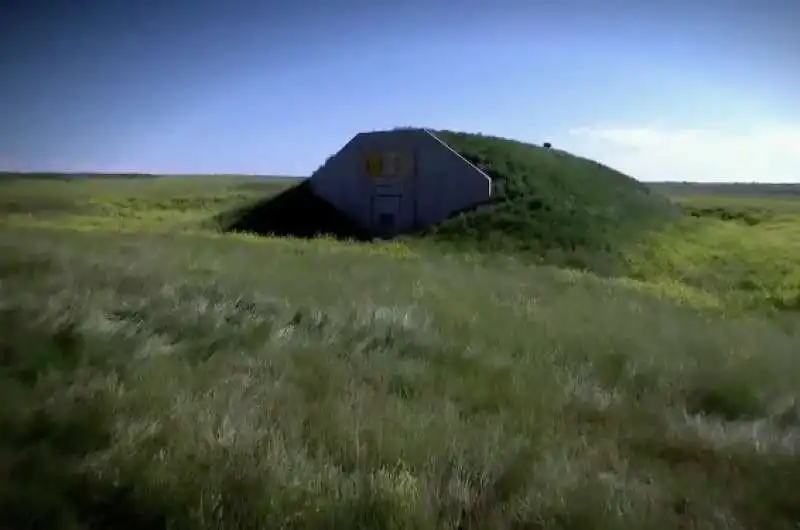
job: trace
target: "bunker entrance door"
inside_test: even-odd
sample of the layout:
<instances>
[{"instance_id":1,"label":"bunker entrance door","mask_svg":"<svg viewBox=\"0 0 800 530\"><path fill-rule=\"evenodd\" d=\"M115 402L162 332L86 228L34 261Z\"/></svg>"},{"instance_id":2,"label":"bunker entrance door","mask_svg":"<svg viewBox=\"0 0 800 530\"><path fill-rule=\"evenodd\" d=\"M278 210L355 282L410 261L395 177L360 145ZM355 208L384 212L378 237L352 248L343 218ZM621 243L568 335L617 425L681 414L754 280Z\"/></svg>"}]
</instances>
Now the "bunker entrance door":
<instances>
[{"instance_id":1,"label":"bunker entrance door","mask_svg":"<svg viewBox=\"0 0 800 530\"><path fill-rule=\"evenodd\" d=\"M399 231L401 195L373 195L372 222L372 227L375 234L384 237L389 237L395 235Z\"/></svg>"}]
</instances>

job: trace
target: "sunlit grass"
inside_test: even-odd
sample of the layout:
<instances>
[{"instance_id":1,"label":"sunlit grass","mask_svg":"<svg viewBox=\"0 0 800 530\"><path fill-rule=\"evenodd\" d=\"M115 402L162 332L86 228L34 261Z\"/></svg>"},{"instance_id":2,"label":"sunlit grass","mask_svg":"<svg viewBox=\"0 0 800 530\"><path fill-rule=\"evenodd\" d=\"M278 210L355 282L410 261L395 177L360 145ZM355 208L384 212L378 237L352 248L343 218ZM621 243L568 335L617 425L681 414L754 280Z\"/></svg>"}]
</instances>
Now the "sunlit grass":
<instances>
[{"instance_id":1,"label":"sunlit grass","mask_svg":"<svg viewBox=\"0 0 800 530\"><path fill-rule=\"evenodd\" d=\"M167 177L140 182L133 179L99 179L70 182L62 181L20 181L0 182L0 223L7 226L58 228L68 228L81 231L110 230L129 233L138 231L161 232L209 230L209 220L216 214L286 187L287 182L240 177Z\"/></svg>"},{"instance_id":2,"label":"sunlit grass","mask_svg":"<svg viewBox=\"0 0 800 530\"><path fill-rule=\"evenodd\" d=\"M627 279L619 281L637 289L698 307L729 311L799 307L800 298L800 201L788 198L689 196L678 199L685 210L695 216L650 233L642 243L624 252ZM8 208L0 213L0 226L65 229L87 232L108 231L123 233L190 233L216 237L221 235L210 220L216 215L285 188L286 183L249 179L196 177L155 179L141 184L131 180L111 181L4 183L2 201ZM404 259L437 252L435 245L412 238L393 243L373 244L347 243L324 238L312 241L281 241L266 237L271 243L296 252L382 254ZM462 259L483 262L495 258L466 250L461 252ZM227 236L263 244L266 238L237 234Z\"/></svg>"},{"instance_id":3,"label":"sunlit grass","mask_svg":"<svg viewBox=\"0 0 800 530\"><path fill-rule=\"evenodd\" d=\"M624 279L620 281L640 290L698 307L729 311L796 308L800 301L800 201L788 198L689 196L678 199L685 210L695 216L650 233L641 244L625 251L626 274L635 281ZM121 181L41 182L3 184L5 211L0 213L0 226L68 229L86 232L107 231L122 233L188 233L219 237L217 227L210 221L215 215L285 188L286 183L232 178L168 178L139 183L128 180ZM365 244L341 242L324 238L314 241L280 241L266 237L274 245L282 245L296 252L348 252L393 255L399 259L413 258L437 248L428 242L407 238L400 242L385 244ZM466 250L460 253L465 260L487 261L495 258ZM228 236L262 244L265 238L236 234Z\"/></svg>"},{"instance_id":4,"label":"sunlit grass","mask_svg":"<svg viewBox=\"0 0 800 530\"><path fill-rule=\"evenodd\" d=\"M769 307L781 309L800 309L800 200L795 204L788 200L751 198L731 199L731 207L725 206L725 198L703 197L685 200L691 211L715 209L712 213L678 223L666 229L651 233L640 247L628 254L628 264L631 276L651 282L677 281L693 288L705 290L723 297L730 309ZM736 215L746 211L755 222L745 222L736 219ZM720 219L719 210L731 214L729 220ZM772 201L777 205L774 212L767 209Z\"/></svg>"},{"instance_id":5,"label":"sunlit grass","mask_svg":"<svg viewBox=\"0 0 800 530\"><path fill-rule=\"evenodd\" d=\"M630 285L584 273L534 267L513 259L490 264L459 255L400 261L391 254L364 254L364 245L325 241L298 242L191 234L124 234L19 228L0 235L2 266L0 285L7 365L2 377L3 416L0 454L9 482L0 482L0 494L16 502L3 521L19 524L35 513L50 529L93 517L108 526L214 528L270 527L445 528L461 525L489 528L542 524L546 527L671 528L689 523L770 528L794 519L789 492L797 486L794 404L800 380L793 360L799 340L760 319L722 320L660 301ZM35 457L23 451L34 435L40 441ZM769 489L779 479L786 488Z\"/></svg>"},{"instance_id":6,"label":"sunlit grass","mask_svg":"<svg viewBox=\"0 0 800 530\"><path fill-rule=\"evenodd\" d=\"M553 528L558 529L793 528L800 519L796 492L800 489L799 324L790 301L800 265L797 212L787 203L758 214L752 203L736 203L723 221L724 199L691 199L704 214L653 233L625 255L632 276L605 279L589 272L533 265L525 255L446 251L427 239L364 244L325 238L304 240L221 233L206 221L221 209L264 193L232 184L163 184L77 184L0 191L0 324L0 525L4 528L355 528ZM759 222L743 221L743 209Z\"/></svg>"}]
</instances>

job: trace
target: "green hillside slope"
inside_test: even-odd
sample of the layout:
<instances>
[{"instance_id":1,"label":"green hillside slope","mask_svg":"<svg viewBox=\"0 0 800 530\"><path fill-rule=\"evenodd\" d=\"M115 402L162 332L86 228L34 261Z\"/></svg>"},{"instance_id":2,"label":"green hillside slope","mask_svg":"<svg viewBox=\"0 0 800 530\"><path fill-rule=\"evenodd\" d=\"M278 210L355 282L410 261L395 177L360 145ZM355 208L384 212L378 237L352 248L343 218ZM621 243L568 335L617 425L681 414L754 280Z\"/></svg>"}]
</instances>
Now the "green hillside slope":
<instances>
[{"instance_id":1,"label":"green hillside slope","mask_svg":"<svg viewBox=\"0 0 800 530\"><path fill-rule=\"evenodd\" d=\"M634 179L599 163L556 150L503 138L449 131L434 131L440 138L493 178L495 195L492 203L460 214L428 231L426 235L436 239L489 251L521 251L535 253L547 261L595 269L607 269L613 266L620 248L646 231L680 215L666 198Z\"/></svg>"}]
</instances>

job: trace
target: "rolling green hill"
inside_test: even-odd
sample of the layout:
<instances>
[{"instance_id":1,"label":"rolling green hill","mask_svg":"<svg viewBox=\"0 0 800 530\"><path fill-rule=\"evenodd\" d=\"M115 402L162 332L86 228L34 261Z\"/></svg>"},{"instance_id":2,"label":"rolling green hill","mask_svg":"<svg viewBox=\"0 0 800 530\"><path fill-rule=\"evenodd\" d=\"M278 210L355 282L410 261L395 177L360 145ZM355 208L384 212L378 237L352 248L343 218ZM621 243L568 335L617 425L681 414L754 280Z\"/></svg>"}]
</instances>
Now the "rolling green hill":
<instances>
[{"instance_id":1,"label":"rolling green hill","mask_svg":"<svg viewBox=\"0 0 800 530\"><path fill-rule=\"evenodd\" d=\"M590 269L599 272L610 272L618 266L618 255L623 246L637 239L645 232L679 216L678 212L668 199L634 179L602 164L561 151L503 138L449 131L436 131L437 135L467 159L493 177L495 195L491 203L459 214L427 231L427 236L466 247L489 251L530 252L540 256L544 261Z\"/></svg>"},{"instance_id":2,"label":"rolling green hill","mask_svg":"<svg viewBox=\"0 0 800 530\"><path fill-rule=\"evenodd\" d=\"M491 203L459 213L446 221L408 238L442 243L469 251L525 253L535 260L608 274L620 272L620 251L647 231L681 215L668 199L632 178L601 164L560 151L497 137L449 131L434 131L438 136L471 162L486 171L493 179L495 196ZM345 238L363 239L364 235L342 216L314 196L306 184L301 184L279 195L219 216L218 221L223 230L306 237L325 233Z\"/></svg>"}]
</instances>

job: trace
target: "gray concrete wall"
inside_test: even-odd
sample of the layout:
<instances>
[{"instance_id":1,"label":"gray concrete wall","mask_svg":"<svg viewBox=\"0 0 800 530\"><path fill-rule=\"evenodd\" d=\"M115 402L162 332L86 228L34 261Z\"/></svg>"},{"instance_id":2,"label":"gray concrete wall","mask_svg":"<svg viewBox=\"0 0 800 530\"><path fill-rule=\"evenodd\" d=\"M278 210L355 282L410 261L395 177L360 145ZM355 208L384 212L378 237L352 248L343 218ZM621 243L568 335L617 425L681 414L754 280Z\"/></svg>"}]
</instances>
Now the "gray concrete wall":
<instances>
[{"instance_id":1,"label":"gray concrete wall","mask_svg":"<svg viewBox=\"0 0 800 530\"><path fill-rule=\"evenodd\" d=\"M418 128L358 134L311 176L312 190L350 216L356 223L375 232L380 231L380 226L391 212L395 214L394 227L386 230L388 236L426 226L441 221L455 211L489 199L492 180L427 131ZM364 160L367 153L388 152L413 153L413 166L408 168L408 174L399 178L387 177L376 178L369 175Z\"/></svg>"}]
</instances>

